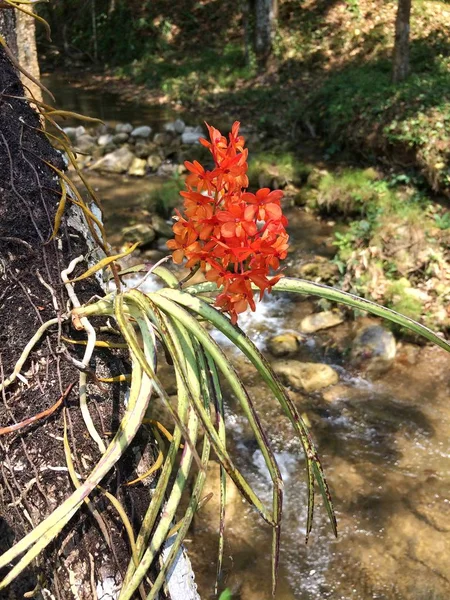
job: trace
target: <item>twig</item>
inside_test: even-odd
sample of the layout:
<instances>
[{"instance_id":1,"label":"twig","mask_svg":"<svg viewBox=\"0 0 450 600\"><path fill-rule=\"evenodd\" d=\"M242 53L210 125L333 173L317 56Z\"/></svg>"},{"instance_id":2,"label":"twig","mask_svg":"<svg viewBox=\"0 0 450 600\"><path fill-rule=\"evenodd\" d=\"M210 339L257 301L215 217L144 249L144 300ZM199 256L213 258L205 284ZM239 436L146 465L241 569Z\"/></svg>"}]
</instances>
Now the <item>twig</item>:
<instances>
[{"instance_id":1,"label":"twig","mask_svg":"<svg viewBox=\"0 0 450 600\"><path fill-rule=\"evenodd\" d=\"M38 414L28 418L20 422L10 426L0 428L0 435L4 435L19 430L28 425L44 418L51 416L59 407L63 402L67 396L68 396L74 385L75 384L71 382L64 392L54 405Z\"/></svg>"}]
</instances>

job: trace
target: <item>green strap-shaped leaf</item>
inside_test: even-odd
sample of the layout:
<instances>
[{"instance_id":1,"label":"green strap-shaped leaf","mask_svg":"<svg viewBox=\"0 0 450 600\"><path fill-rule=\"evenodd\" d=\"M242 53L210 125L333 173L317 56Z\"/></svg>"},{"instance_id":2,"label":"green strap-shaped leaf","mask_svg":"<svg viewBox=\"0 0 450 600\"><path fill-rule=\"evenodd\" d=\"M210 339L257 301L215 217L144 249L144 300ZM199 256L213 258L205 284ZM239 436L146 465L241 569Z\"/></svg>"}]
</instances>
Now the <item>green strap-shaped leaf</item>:
<instances>
[{"instance_id":1,"label":"green strap-shaped leaf","mask_svg":"<svg viewBox=\"0 0 450 600\"><path fill-rule=\"evenodd\" d=\"M269 363L247 336L237 326L233 326L225 316L198 298L194 297L190 294L166 288L150 295L154 297L163 296L176 302L198 314L212 323L234 343L249 358L275 395L286 414L292 423L305 451L307 469L312 468L320 489L329 517L333 532L337 535L337 526L328 486L325 480L316 449L305 424L285 390L273 372ZM309 496L308 507L307 530L311 528L313 504L313 489L310 484L312 478L307 471L308 490Z\"/></svg>"},{"instance_id":2,"label":"green strap-shaped leaf","mask_svg":"<svg viewBox=\"0 0 450 600\"><path fill-rule=\"evenodd\" d=\"M370 313L397 324L425 338L447 351L450 352L450 343L425 326L408 317L401 314L393 310L382 306L376 303L347 292L342 291L326 285L312 282L306 280L288 277L282 277L271 290L274 292L288 292L316 296L341 304ZM185 291L191 294L195 295L217 291L217 286L213 283L206 282L189 287Z\"/></svg>"},{"instance_id":3,"label":"green strap-shaped leaf","mask_svg":"<svg viewBox=\"0 0 450 600\"><path fill-rule=\"evenodd\" d=\"M275 524L273 518L269 515L260 501L234 464L226 448L222 445L219 437L212 424L210 412L206 411L198 394L193 393L196 385L195 381L196 359L189 336L180 323L172 323L164 319L158 321L158 327L163 337L174 362L178 367L180 373L184 380L184 384L192 404L200 419L219 459L226 469L229 475L248 502L254 506L265 520L271 525ZM146 305L149 312L153 312L153 304L149 297L137 290L126 292L127 297L133 297L144 309ZM186 363L191 373L185 370L184 361L185 357L189 357Z\"/></svg>"}]
</instances>

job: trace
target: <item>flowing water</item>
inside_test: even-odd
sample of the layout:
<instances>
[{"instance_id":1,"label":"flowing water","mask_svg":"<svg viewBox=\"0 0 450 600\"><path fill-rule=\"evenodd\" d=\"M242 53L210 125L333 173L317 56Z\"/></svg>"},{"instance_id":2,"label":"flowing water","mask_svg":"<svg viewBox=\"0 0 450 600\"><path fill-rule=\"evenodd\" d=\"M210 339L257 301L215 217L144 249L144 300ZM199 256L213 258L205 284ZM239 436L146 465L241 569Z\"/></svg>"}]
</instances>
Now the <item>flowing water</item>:
<instances>
[{"instance_id":1,"label":"flowing water","mask_svg":"<svg viewBox=\"0 0 450 600\"><path fill-rule=\"evenodd\" d=\"M353 326L348 322L329 331L306 337L294 359L331 363L340 373L340 383L321 394L292 394L298 409L309 419L333 495L338 520L339 538L334 540L319 498L310 542L305 546L306 496L304 461L297 441L270 394L264 390L248 364L239 357L235 362L249 389L276 451L284 481L285 497L279 583L276 600L370 600L374 599L439 600L450 599L450 407L449 403L450 357L438 348L401 344L391 370L374 380L350 367L346 352ZM229 486L223 583L241 600L269 600L271 532ZM116 97L74 89L66 85L56 91L63 107L114 120L158 124L175 116L160 107L122 106ZM298 331L301 319L316 308L311 299L272 298L259 305L256 313L243 316L241 324L264 351L268 337L276 333ZM195 526L187 543L203 599L213 597L218 531L216 495L195 519ZM127 180L96 175L92 180L103 198L106 223L119 240L121 227L141 209L137 199L158 183L153 179ZM240 466L263 499L271 503L270 480L261 455L238 407L230 396L227 411L230 441ZM293 264L313 254L329 257L332 253L330 242L332 227L293 207L288 212L294 249L288 260ZM217 466L211 462L210 488L217 492Z\"/></svg>"}]
</instances>

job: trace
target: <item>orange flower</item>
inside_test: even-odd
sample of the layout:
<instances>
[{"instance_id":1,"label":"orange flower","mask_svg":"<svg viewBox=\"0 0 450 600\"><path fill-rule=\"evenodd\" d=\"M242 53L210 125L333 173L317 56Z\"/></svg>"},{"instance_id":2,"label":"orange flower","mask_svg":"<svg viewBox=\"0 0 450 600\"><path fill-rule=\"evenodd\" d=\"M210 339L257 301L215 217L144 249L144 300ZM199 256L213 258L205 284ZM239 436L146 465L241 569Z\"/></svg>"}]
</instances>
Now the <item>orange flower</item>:
<instances>
[{"instance_id":1,"label":"orange flower","mask_svg":"<svg viewBox=\"0 0 450 600\"><path fill-rule=\"evenodd\" d=\"M174 262L180 263L186 257L186 267L200 266L208 281L214 282L221 290L216 299L216 306L221 310L230 314L232 323L236 323L239 315L249 307L255 311L253 292L254 286L260 290L260 298L276 284L282 274L271 276L271 271L278 269L280 260L286 257L288 248L287 219L282 213L281 202L284 193L264 188L254 194L248 192L247 159L248 151L244 147L244 138L239 133L239 122L234 122L228 141L218 130L206 123L211 141L200 139L201 143L210 150L214 160L214 170L208 171L197 161L184 163L189 172L186 180L187 190L182 192L185 217L178 213L173 228L176 239L168 241L168 247L172 249Z\"/></svg>"}]
</instances>

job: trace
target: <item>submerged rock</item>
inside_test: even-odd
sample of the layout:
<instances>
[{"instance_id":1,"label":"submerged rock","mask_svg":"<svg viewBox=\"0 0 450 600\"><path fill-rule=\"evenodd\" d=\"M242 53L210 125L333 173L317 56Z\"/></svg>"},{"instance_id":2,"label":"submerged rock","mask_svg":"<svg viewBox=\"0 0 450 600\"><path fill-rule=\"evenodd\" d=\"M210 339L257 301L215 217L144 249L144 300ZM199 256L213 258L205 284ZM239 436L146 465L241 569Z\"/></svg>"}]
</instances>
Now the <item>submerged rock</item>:
<instances>
[{"instance_id":1,"label":"submerged rock","mask_svg":"<svg viewBox=\"0 0 450 600\"><path fill-rule=\"evenodd\" d=\"M281 379L284 383L295 390L309 392L314 392L337 383L339 379L337 372L328 365L319 363L305 363L294 360L280 360L274 362L272 365L274 371Z\"/></svg>"},{"instance_id":2,"label":"submerged rock","mask_svg":"<svg viewBox=\"0 0 450 600\"><path fill-rule=\"evenodd\" d=\"M297 352L299 345L299 341L298 337L294 334L290 333L285 333L273 337L268 340L268 349L272 355L278 357L283 356Z\"/></svg>"},{"instance_id":3,"label":"submerged rock","mask_svg":"<svg viewBox=\"0 0 450 600\"><path fill-rule=\"evenodd\" d=\"M396 341L394 335L389 331L380 325L371 325L361 329L357 334L352 344L351 355L351 360L354 366L361 368L371 373L381 373L388 369L392 363L396 355Z\"/></svg>"},{"instance_id":4,"label":"submerged rock","mask_svg":"<svg viewBox=\"0 0 450 600\"><path fill-rule=\"evenodd\" d=\"M134 154L125 146L124 146L112 152L107 154L99 160L94 163L91 168L95 170L121 174L127 172L134 158Z\"/></svg>"},{"instance_id":5,"label":"submerged rock","mask_svg":"<svg viewBox=\"0 0 450 600\"><path fill-rule=\"evenodd\" d=\"M343 323L344 319L341 313L333 311L322 311L322 312L313 314L306 317L301 321L300 327L301 333L314 333L318 331L336 326Z\"/></svg>"}]
</instances>

